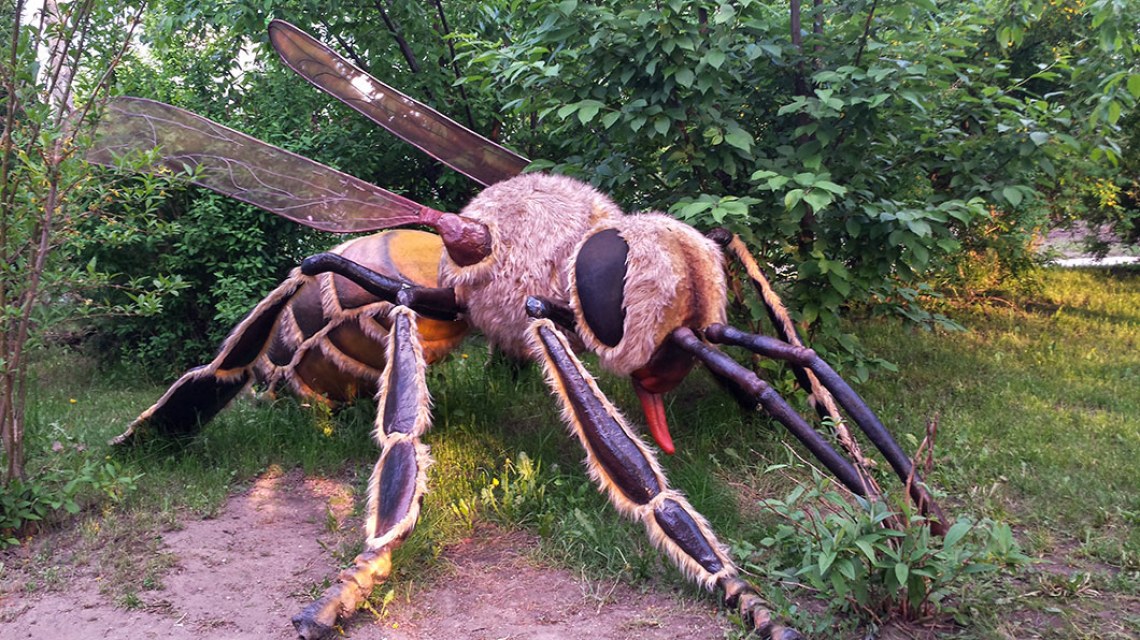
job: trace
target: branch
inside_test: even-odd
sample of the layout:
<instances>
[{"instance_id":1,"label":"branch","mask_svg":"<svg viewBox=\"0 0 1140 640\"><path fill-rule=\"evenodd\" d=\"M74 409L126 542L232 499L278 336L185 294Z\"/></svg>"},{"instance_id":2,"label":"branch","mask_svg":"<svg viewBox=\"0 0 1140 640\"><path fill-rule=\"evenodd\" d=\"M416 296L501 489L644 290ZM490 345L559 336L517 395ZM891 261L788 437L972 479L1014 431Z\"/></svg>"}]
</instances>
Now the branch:
<instances>
[{"instance_id":1,"label":"branch","mask_svg":"<svg viewBox=\"0 0 1140 640\"><path fill-rule=\"evenodd\" d=\"M450 37L450 31L442 4L442 0L433 0L439 18L439 22L436 30L441 36L448 48L450 57L450 64L457 80L461 78L453 43ZM475 130L475 124L468 97L466 93L464 85L459 84L458 87L463 104L469 127Z\"/></svg>"},{"instance_id":2,"label":"branch","mask_svg":"<svg viewBox=\"0 0 1140 640\"><path fill-rule=\"evenodd\" d=\"M332 36L345 52L347 56L353 60L357 67L363 70L367 70L368 66L356 50L350 43L340 36L339 32L334 31L327 22L321 21L322 26L324 26L327 33Z\"/></svg>"},{"instance_id":3,"label":"branch","mask_svg":"<svg viewBox=\"0 0 1140 640\"><path fill-rule=\"evenodd\" d=\"M876 9L878 0L873 0L865 21L863 32L860 37L859 45L853 66L858 67L860 64L862 56L869 38L869 34Z\"/></svg>"},{"instance_id":4,"label":"branch","mask_svg":"<svg viewBox=\"0 0 1140 640\"><path fill-rule=\"evenodd\" d=\"M406 40L402 35L398 27L389 15L381 0L375 0L374 5L379 12L383 21L397 43L412 72L417 74L421 72L420 66L410 46Z\"/></svg>"}]
</instances>

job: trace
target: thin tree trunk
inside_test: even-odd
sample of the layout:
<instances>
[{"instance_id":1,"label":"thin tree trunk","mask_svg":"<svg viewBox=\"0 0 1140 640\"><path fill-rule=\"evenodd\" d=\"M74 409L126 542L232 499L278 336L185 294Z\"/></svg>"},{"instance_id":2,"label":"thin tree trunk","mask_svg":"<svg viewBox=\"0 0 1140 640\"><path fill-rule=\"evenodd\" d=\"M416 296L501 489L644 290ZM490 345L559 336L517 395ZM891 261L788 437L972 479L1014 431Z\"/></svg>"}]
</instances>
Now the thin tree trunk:
<instances>
[{"instance_id":1,"label":"thin tree trunk","mask_svg":"<svg viewBox=\"0 0 1140 640\"><path fill-rule=\"evenodd\" d=\"M12 137L17 109L17 94L15 80L18 47L24 3L18 0L16 4L9 49L8 67L4 74L4 87L6 94L6 110L3 131L0 137L0 212L0 257L4 264L11 264L9 229L14 213L14 191L11 184L13 149L14 142ZM0 437L7 460L3 481L5 486L14 478L23 477L23 455L22 446L17 446L14 384L16 380L10 365L12 352L15 345L10 327L11 321L6 318L0 321L0 356L4 361L0 373ZM6 275L0 278L0 306L6 311L12 301Z\"/></svg>"},{"instance_id":2,"label":"thin tree trunk","mask_svg":"<svg viewBox=\"0 0 1140 640\"><path fill-rule=\"evenodd\" d=\"M807 97L811 95L802 55L803 51L802 23L801 12L801 0L790 0L790 22L791 40L798 58L794 74L794 92L796 96ZM811 205L805 201L801 203L806 212L800 221L797 247L801 254L806 254L810 252L814 243L814 233L815 213ZM802 126L808 124L808 117L802 113L797 115L797 125ZM804 135L799 138L798 143L802 146L811 140L808 136Z\"/></svg>"},{"instance_id":3,"label":"thin tree trunk","mask_svg":"<svg viewBox=\"0 0 1140 640\"><path fill-rule=\"evenodd\" d=\"M417 74L421 71L419 63L409 44L403 36L398 26L391 17L381 0L377 0L374 5L378 10L385 25L397 43L402 53L412 72Z\"/></svg>"},{"instance_id":4,"label":"thin tree trunk","mask_svg":"<svg viewBox=\"0 0 1140 640\"><path fill-rule=\"evenodd\" d=\"M456 59L456 55L454 46L449 36L451 32L449 27L441 0L433 0L433 3L437 10L439 21L439 25L437 29L448 48L450 59L450 65L457 80L461 79L461 74ZM458 88L463 104L469 128L475 130L475 124L469 101L464 87L461 83Z\"/></svg>"}]
</instances>

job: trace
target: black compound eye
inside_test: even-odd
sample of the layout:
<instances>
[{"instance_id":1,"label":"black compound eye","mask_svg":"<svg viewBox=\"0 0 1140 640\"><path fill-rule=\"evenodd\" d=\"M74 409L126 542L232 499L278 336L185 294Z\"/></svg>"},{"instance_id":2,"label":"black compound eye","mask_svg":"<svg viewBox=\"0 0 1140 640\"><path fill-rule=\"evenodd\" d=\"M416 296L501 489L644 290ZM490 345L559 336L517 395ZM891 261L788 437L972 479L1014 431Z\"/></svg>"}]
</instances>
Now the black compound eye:
<instances>
[{"instance_id":1,"label":"black compound eye","mask_svg":"<svg viewBox=\"0 0 1140 640\"><path fill-rule=\"evenodd\" d=\"M614 348L623 338L625 312L623 301L624 282L627 271L626 261L629 249L628 245L615 229L607 229L591 235L583 244L577 256L575 266L575 277L580 309L588 328L602 344Z\"/></svg>"}]
</instances>

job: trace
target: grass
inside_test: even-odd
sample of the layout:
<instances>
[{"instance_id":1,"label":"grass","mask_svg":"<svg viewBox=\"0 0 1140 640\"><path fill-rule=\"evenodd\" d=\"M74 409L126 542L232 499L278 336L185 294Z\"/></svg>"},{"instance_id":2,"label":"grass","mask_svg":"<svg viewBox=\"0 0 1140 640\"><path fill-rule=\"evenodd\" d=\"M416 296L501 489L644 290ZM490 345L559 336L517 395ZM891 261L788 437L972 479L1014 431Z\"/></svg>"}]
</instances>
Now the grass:
<instances>
[{"instance_id":1,"label":"grass","mask_svg":"<svg viewBox=\"0 0 1140 640\"><path fill-rule=\"evenodd\" d=\"M968 582L968 626L941 626L940 634L967 637L1134 637L1140 633L1140 387L1140 271L1049 271L1031 299L947 309L969 331L961 333L930 332L887 319L853 321L850 327L873 353L899 365L899 373L880 371L859 389L908 450L914 449L930 418L940 424L936 469L929 478L951 513L993 518L1012 524L1023 548L1041 563L1026 570ZM152 442L135 450L112 453L103 444L163 392L126 372L102 374L73 354L55 354L43 361L32 404L29 449L33 467L57 456L111 457L128 474L144 474L136 490L117 503L90 495L81 516L65 521L69 539L40 554L27 574L30 588L52 588L68 561L94 563L112 600L128 604L160 585L174 559L161 551L158 534L186 518L215 516L228 494L273 467L348 479L359 497L377 454L370 433L374 405L364 401L334 414L290 400L264 404L239 401L191 440L179 443ZM595 579L682 585L683 579L648 545L640 528L622 521L582 474L580 448L569 439L538 372L487 360L483 344L474 341L428 375L435 402L435 423L427 439L436 462L420 525L396 555L395 590L433 574L432 560L483 520L540 533L544 557ZM746 554L780 522L760 501L785 495L805 476L766 472L768 466L793 460L786 433L759 416L746 415L700 371L668 398L668 410L679 452L663 462L673 484L685 491L726 542ZM754 577L795 615L829 616L804 593ZM629 383L602 375L602 387L638 423L638 404ZM355 549L347 548L336 556L350 561Z\"/></svg>"}]
</instances>

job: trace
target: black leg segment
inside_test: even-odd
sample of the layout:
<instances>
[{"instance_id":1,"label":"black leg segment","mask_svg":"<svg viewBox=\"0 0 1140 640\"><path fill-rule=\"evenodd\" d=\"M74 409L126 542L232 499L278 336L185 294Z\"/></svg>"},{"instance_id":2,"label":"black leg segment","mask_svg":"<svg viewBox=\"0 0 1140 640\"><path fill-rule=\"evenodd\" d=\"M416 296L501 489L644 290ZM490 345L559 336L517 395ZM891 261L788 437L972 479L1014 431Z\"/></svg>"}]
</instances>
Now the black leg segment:
<instances>
[{"instance_id":1,"label":"black leg segment","mask_svg":"<svg viewBox=\"0 0 1140 640\"><path fill-rule=\"evenodd\" d=\"M933 529L937 532L945 528L947 522L940 509L926 490L911 461L878 418L857 393L824 361L812 349L795 346L771 337L747 333L726 325L714 324L706 329L705 335L712 342L741 346L755 353L807 368L813 373L881 452L901 479L909 485L911 495L922 512L932 516L938 521Z\"/></svg>"},{"instance_id":2,"label":"black leg segment","mask_svg":"<svg viewBox=\"0 0 1140 640\"><path fill-rule=\"evenodd\" d=\"M690 514L676 500L664 499L654 510L654 519L668 537L674 541L692 558L711 574L716 574L724 569L723 563Z\"/></svg>"},{"instance_id":3,"label":"black leg segment","mask_svg":"<svg viewBox=\"0 0 1140 640\"><path fill-rule=\"evenodd\" d=\"M627 499L639 505L644 505L663 490L653 468L630 435L592 392L587 381L580 375L568 351L564 350L551 328L539 327L537 331L559 384L565 391L577 422L589 426L584 432L589 448L607 474Z\"/></svg>"},{"instance_id":4,"label":"black leg segment","mask_svg":"<svg viewBox=\"0 0 1140 640\"><path fill-rule=\"evenodd\" d=\"M689 328L680 328L671 333L671 339L680 346L694 355L718 376L737 385L750 396L768 413L780 422L815 455L826 468L850 490L860 496L866 496L867 492L862 479L852 464L840 454L825 440L768 384L727 355L704 343Z\"/></svg>"},{"instance_id":5,"label":"black leg segment","mask_svg":"<svg viewBox=\"0 0 1140 640\"><path fill-rule=\"evenodd\" d=\"M326 272L332 272L349 280L371 294L383 300L405 306L425 317L447 321L455 320L462 310L456 302L454 291L448 288L433 288L421 287L405 281L387 277L338 254L326 252L305 258L300 267L302 273L310 276Z\"/></svg>"}]
</instances>

